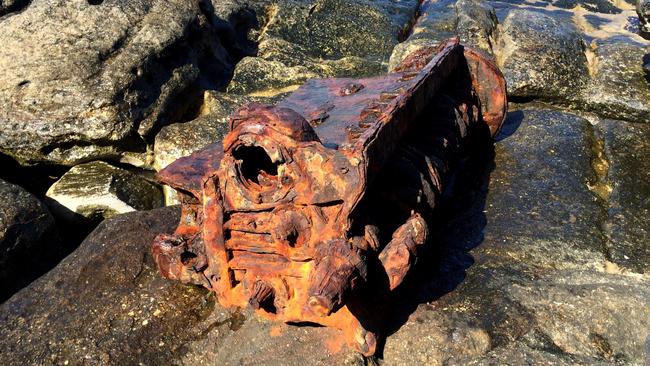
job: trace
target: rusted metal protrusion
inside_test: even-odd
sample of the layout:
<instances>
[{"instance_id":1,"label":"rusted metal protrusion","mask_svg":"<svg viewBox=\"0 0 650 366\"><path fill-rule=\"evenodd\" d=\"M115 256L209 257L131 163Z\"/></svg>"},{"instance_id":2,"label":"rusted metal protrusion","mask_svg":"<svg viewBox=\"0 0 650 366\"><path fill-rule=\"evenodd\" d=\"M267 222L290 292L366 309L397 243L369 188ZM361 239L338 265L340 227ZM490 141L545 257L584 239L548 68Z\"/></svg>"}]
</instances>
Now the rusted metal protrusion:
<instances>
[{"instance_id":1,"label":"rusted metal protrusion","mask_svg":"<svg viewBox=\"0 0 650 366\"><path fill-rule=\"evenodd\" d=\"M158 235L153 244L153 256L163 276L204 286L216 293L218 301L225 306L251 306L269 317L288 322L310 322L342 329L348 341L366 356L374 353L381 327L372 321L371 304L364 305L363 293L390 293L406 279L422 246L430 242L429 228L432 212L469 133L496 135L504 119L507 106L504 78L491 61L476 51L461 46L454 38L435 48L424 49L408 57L394 74L362 79L312 79L276 105L248 104L230 117L230 132L222 141L174 163L159 173L159 179L177 190L182 200L182 217L174 235Z\"/></svg>"}]
</instances>

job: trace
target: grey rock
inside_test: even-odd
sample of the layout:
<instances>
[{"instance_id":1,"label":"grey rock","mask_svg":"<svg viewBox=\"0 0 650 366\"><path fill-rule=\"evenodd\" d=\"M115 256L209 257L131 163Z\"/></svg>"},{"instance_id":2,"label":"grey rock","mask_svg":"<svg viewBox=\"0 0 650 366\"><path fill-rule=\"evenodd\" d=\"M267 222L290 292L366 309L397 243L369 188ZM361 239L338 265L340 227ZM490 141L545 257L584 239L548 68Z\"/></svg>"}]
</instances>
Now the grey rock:
<instances>
[{"instance_id":1,"label":"grey rock","mask_svg":"<svg viewBox=\"0 0 650 366\"><path fill-rule=\"evenodd\" d=\"M611 261L623 268L640 273L650 273L650 248L648 244L650 236L650 160L650 125L626 123L610 120L605 120L598 124L601 133L599 146L601 155L599 160L601 168L599 182L608 218L603 226L607 238L606 249Z\"/></svg>"},{"instance_id":2,"label":"grey rock","mask_svg":"<svg viewBox=\"0 0 650 366\"><path fill-rule=\"evenodd\" d=\"M48 203L55 215L66 222L75 223L87 223L92 224L115 215L136 210L146 210L163 206L163 199L161 189L157 185L138 175L101 161L96 161L75 166L67 172L49 188L46 194Z\"/></svg>"},{"instance_id":3,"label":"grey rock","mask_svg":"<svg viewBox=\"0 0 650 366\"><path fill-rule=\"evenodd\" d=\"M495 42L496 30L498 22L495 10L489 3L481 0L459 0L456 4L456 12L457 16L456 31L462 43L468 46L480 49L488 53L492 53Z\"/></svg>"},{"instance_id":4,"label":"grey rock","mask_svg":"<svg viewBox=\"0 0 650 366\"><path fill-rule=\"evenodd\" d=\"M306 66L296 66L288 67L280 61L271 61L256 57L246 57L237 64L233 78L227 90L232 93L247 94L254 93L266 95L273 95L284 92L295 90L308 79L320 76L316 72L310 71Z\"/></svg>"},{"instance_id":5,"label":"grey rock","mask_svg":"<svg viewBox=\"0 0 650 366\"><path fill-rule=\"evenodd\" d=\"M638 15L641 34L647 38L650 38L650 0L636 0L636 10Z\"/></svg>"},{"instance_id":6,"label":"grey rock","mask_svg":"<svg viewBox=\"0 0 650 366\"><path fill-rule=\"evenodd\" d=\"M308 78L337 76L354 77L373 75L382 72L393 48L405 30L417 7L417 1L396 1L392 0L351 2L342 0L301 0L297 1L259 1L246 4L255 9L260 25L260 31L251 35L260 46L256 57L243 58L237 65L228 91L240 94L253 94L271 96L296 88ZM215 5L216 12L224 17L236 11L236 6Z\"/></svg>"},{"instance_id":7,"label":"grey rock","mask_svg":"<svg viewBox=\"0 0 650 366\"><path fill-rule=\"evenodd\" d=\"M16 185L0 180L0 302L8 297L43 273L62 258L64 251L54 219L43 203L27 191Z\"/></svg>"},{"instance_id":8,"label":"grey rock","mask_svg":"<svg viewBox=\"0 0 650 366\"><path fill-rule=\"evenodd\" d=\"M142 150L144 145L141 137L147 138L164 124L177 121L200 94L196 95L201 88L223 86L231 72L232 61L220 42L217 30L208 19L212 14L204 14L198 1L164 1L152 0L95 2L89 1L33 0L23 11L4 18L0 23L0 67L3 71L0 77L0 150L25 164L47 162L68 165L99 158L118 157L122 151Z\"/></svg>"},{"instance_id":9,"label":"grey rock","mask_svg":"<svg viewBox=\"0 0 650 366\"><path fill-rule=\"evenodd\" d=\"M510 11L504 20L495 52L498 65L506 77L509 95L522 98L539 98L550 101L562 101L573 100L577 90L581 90L588 80L589 76L584 44L581 36L574 25L536 11L518 9Z\"/></svg>"},{"instance_id":10,"label":"grey rock","mask_svg":"<svg viewBox=\"0 0 650 366\"><path fill-rule=\"evenodd\" d=\"M405 57L423 47L434 46L451 37L458 36L463 44L480 49L491 55L495 44L496 30L498 22L494 8L488 2L480 0L469 0L453 1L445 0L443 1L424 1L420 6L417 17L408 37L394 48L389 61L389 70L393 70Z\"/></svg>"},{"instance_id":11,"label":"grey rock","mask_svg":"<svg viewBox=\"0 0 650 366\"><path fill-rule=\"evenodd\" d=\"M604 41L602 42L594 42L593 50L594 54L592 77L591 81L583 91L581 97L584 101L582 108L593 111L604 117L627 120L633 122L650 122L650 84L643 69L644 56L650 52L650 46L627 42Z\"/></svg>"},{"instance_id":12,"label":"grey rock","mask_svg":"<svg viewBox=\"0 0 650 366\"><path fill-rule=\"evenodd\" d=\"M348 364L363 365L363 361L349 350L334 354L323 347L322 342L334 335L333 330L311 327L281 326L252 316L246 311L222 309L206 290L163 279L156 269L150 254L150 246L155 234L173 232L180 214L178 207L167 207L151 211L128 213L105 221L68 257L60 265L0 306L0 362L4 365L37 364L122 364L273 364L296 365Z\"/></svg>"}]
</instances>

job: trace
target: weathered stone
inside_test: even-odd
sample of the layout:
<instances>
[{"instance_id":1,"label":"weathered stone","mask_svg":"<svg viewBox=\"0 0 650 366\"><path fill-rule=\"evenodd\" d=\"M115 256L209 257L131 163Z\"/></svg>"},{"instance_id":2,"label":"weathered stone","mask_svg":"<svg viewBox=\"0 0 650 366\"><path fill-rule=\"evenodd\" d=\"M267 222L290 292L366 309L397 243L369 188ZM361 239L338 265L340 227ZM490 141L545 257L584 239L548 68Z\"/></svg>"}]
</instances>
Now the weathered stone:
<instances>
[{"instance_id":1,"label":"weathered stone","mask_svg":"<svg viewBox=\"0 0 650 366\"><path fill-rule=\"evenodd\" d=\"M391 55L389 62L388 69L393 70L405 57L421 48L429 46L435 46L444 40L458 35L462 43L482 50L491 55L495 41L496 28L498 23L494 8L487 2L480 0L466 0L456 1L444 0L442 1L424 1L420 6L415 22L407 39L396 46Z\"/></svg>"},{"instance_id":2,"label":"weathered stone","mask_svg":"<svg viewBox=\"0 0 650 366\"><path fill-rule=\"evenodd\" d=\"M308 78L337 76L356 77L378 74L382 72L392 50L405 30L417 7L417 1L400 2L388 0L351 2L340 0L302 0L271 2L261 1L248 3L257 13L261 30L252 34L259 46L256 57L243 58L237 65L228 91L241 94L274 95L296 88ZM237 7L230 5L216 5L217 13L225 17L236 12Z\"/></svg>"},{"instance_id":3,"label":"weathered stone","mask_svg":"<svg viewBox=\"0 0 650 366\"><path fill-rule=\"evenodd\" d=\"M284 64L278 61L270 61L257 57L245 57L238 63L230 85L227 90L229 92L243 94L256 93L276 94L296 89L308 79L320 76L303 66L298 66L288 67Z\"/></svg>"},{"instance_id":4,"label":"weathered stone","mask_svg":"<svg viewBox=\"0 0 650 366\"><path fill-rule=\"evenodd\" d=\"M464 45L473 47L492 53L495 42L495 35L498 22L494 8L487 2L480 0L459 0L456 4L457 23L456 24L456 32Z\"/></svg>"},{"instance_id":5,"label":"weathered stone","mask_svg":"<svg viewBox=\"0 0 650 366\"><path fill-rule=\"evenodd\" d=\"M109 2L42 0L32 2L21 12L11 14L0 22L0 67L3 71L0 75L0 149L23 163L49 162L71 165L94 158L117 157L121 151L142 149L143 143L140 136L148 137L166 123L175 122L191 107L198 91L204 87L214 88L224 84L231 73L232 61L220 42L219 34L202 10L199 1L169 1L147 0Z\"/></svg>"},{"instance_id":6,"label":"weathered stone","mask_svg":"<svg viewBox=\"0 0 650 366\"><path fill-rule=\"evenodd\" d=\"M54 220L44 204L31 194L20 187L10 183L0 180L0 302L8 297L43 273L60 260L64 252Z\"/></svg>"},{"instance_id":7,"label":"weathered stone","mask_svg":"<svg viewBox=\"0 0 650 366\"><path fill-rule=\"evenodd\" d=\"M104 162L96 161L75 166L66 173L50 187L46 194L48 198L47 202L56 216L67 222L80 223L94 223L118 214L138 210L145 210L163 206L162 193L159 186L140 176L123 169L112 166Z\"/></svg>"},{"instance_id":8,"label":"weathered stone","mask_svg":"<svg viewBox=\"0 0 650 366\"><path fill-rule=\"evenodd\" d=\"M628 270L649 274L650 270L650 161L650 125L626 123L620 121L604 120L598 126L602 133L602 140L598 146L600 154L600 175L604 202L608 218L603 226L607 239L605 248L611 261Z\"/></svg>"},{"instance_id":9,"label":"weathered stone","mask_svg":"<svg viewBox=\"0 0 650 366\"><path fill-rule=\"evenodd\" d=\"M608 259L602 227L606 219L602 203L589 189L596 176L594 165L594 128L587 120L571 114L545 109L511 111L500 142L496 146L495 168L486 183L476 182L472 190L463 185L457 189L438 231L440 249L432 254L432 264L423 266L412 286L402 289L404 302L396 313L395 334L388 338L384 354L386 365L425 364L515 364L528 362L550 364L641 364L645 357L643 345L650 325L650 277L621 270Z\"/></svg>"},{"instance_id":10,"label":"weathered stone","mask_svg":"<svg viewBox=\"0 0 650 366\"><path fill-rule=\"evenodd\" d=\"M573 100L577 91L583 87L588 79L587 59L581 35L573 25L537 11L515 9L509 12L503 23L497 48L495 51L498 64L507 79L509 95L522 98L539 98L551 101L562 101Z\"/></svg>"},{"instance_id":11,"label":"weathered stone","mask_svg":"<svg viewBox=\"0 0 650 366\"><path fill-rule=\"evenodd\" d=\"M335 354L321 348L324 338L334 336L333 331L312 327L281 326L252 316L247 311L225 310L215 303L215 299L204 290L164 279L156 270L150 254L150 245L156 233L172 233L180 214L177 206L152 211L123 214L105 221L82 243L78 250L65 259L60 265L0 306L0 363L4 365L37 364L139 364L279 364L288 365L363 364L362 360L349 350Z\"/></svg>"},{"instance_id":12,"label":"weathered stone","mask_svg":"<svg viewBox=\"0 0 650 366\"><path fill-rule=\"evenodd\" d=\"M647 38L650 38L650 0L636 0L636 10L638 15L641 34Z\"/></svg>"},{"instance_id":13,"label":"weathered stone","mask_svg":"<svg viewBox=\"0 0 650 366\"><path fill-rule=\"evenodd\" d=\"M633 122L650 122L650 84L643 69L643 57L650 52L650 47L630 42L603 41L593 43L594 59L592 69L592 80L582 92L582 97L585 101L582 108L594 111L600 115L610 118L621 119Z\"/></svg>"}]
</instances>

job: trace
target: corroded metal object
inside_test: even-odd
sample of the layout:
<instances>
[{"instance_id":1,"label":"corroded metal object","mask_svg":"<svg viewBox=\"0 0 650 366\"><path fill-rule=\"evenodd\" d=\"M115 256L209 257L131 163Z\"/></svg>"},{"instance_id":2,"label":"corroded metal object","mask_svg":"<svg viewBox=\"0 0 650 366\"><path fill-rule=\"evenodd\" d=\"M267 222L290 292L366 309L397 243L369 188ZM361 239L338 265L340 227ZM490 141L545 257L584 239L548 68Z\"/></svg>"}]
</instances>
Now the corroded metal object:
<instances>
[{"instance_id":1,"label":"corroded metal object","mask_svg":"<svg viewBox=\"0 0 650 366\"><path fill-rule=\"evenodd\" d=\"M341 328L349 342L365 355L374 354L382 330L381 307L393 289L400 285L415 262L419 248L427 242L431 214L451 168L469 132L494 136L504 120L507 106L504 77L490 60L452 39L435 48L424 49L408 57L393 74L363 79L312 79L275 106L249 103L230 116L230 132L221 143L216 143L188 157L181 158L159 173L159 179L179 191L182 203L182 219L174 235L159 235L152 246L155 260L164 277L204 286L216 293L219 302L226 306L251 306L269 318L290 322L306 322Z\"/></svg>"}]
</instances>

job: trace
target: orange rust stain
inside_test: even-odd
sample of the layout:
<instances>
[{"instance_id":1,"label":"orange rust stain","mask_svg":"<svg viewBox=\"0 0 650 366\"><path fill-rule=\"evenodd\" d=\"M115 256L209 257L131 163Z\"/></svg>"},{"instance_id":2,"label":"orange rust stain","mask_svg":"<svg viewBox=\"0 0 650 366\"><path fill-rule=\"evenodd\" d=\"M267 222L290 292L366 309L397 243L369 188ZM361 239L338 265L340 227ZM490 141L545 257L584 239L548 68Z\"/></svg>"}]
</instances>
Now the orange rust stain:
<instances>
[{"instance_id":1,"label":"orange rust stain","mask_svg":"<svg viewBox=\"0 0 650 366\"><path fill-rule=\"evenodd\" d=\"M280 326L274 326L276 327L272 327L269 333L270 336L272 337L276 337L280 336L283 332L283 328Z\"/></svg>"}]
</instances>

